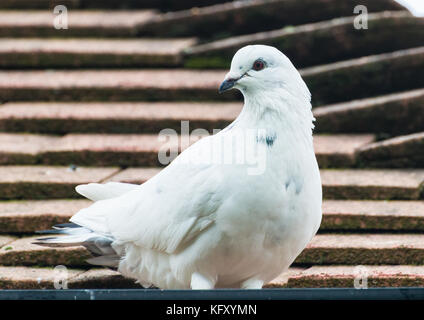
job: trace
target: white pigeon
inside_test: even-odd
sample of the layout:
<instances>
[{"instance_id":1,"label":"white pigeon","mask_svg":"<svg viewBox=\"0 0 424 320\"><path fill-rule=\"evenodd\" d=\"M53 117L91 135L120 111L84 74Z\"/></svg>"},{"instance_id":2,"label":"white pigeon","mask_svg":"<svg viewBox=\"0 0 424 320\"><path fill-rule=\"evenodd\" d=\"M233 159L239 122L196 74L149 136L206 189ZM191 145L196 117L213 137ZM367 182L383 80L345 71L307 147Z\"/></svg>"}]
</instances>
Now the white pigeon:
<instances>
[{"instance_id":1,"label":"white pigeon","mask_svg":"<svg viewBox=\"0 0 424 320\"><path fill-rule=\"evenodd\" d=\"M286 56L274 47L259 45L242 47L235 55L229 71L219 89L220 93L235 87L242 92L245 102L243 110L234 122L217 134L201 139L181 153L174 161L155 176L141 185L111 182L104 184L77 185L77 192L95 202L87 208L81 210L70 219L71 223L56 226L50 233L62 233L66 236L41 239L36 243L49 247L84 246L95 255L88 263L115 268L126 277L135 278L142 286L154 286L164 289L191 289L236 288L257 289L286 271L316 233L321 221L322 190L319 171L313 148L312 133L314 119L311 110L310 93L299 73ZM259 150L258 157L263 163L257 171L253 170L251 161L220 161L234 156L238 159L249 150ZM222 140L225 148L215 148Z\"/></svg>"}]
</instances>

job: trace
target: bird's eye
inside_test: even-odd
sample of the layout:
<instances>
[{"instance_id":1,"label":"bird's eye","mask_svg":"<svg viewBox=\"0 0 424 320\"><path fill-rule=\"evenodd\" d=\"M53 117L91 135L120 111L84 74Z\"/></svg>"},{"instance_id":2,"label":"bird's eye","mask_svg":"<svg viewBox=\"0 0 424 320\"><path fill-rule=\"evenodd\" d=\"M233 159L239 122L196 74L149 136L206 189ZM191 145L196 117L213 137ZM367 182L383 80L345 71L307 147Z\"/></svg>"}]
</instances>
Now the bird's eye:
<instances>
[{"instance_id":1,"label":"bird's eye","mask_svg":"<svg viewBox=\"0 0 424 320\"><path fill-rule=\"evenodd\" d=\"M259 59L255 61L252 68L256 71L260 71L260 70L264 69L265 65L264 61Z\"/></svg>"}]
</instances>

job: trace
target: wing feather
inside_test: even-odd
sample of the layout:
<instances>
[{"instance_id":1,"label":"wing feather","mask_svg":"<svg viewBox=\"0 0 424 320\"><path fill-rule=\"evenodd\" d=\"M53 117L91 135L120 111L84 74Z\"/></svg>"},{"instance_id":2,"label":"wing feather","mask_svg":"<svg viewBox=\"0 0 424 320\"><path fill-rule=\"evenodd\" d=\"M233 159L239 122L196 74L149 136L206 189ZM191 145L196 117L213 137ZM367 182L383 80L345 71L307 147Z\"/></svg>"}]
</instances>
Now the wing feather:
<instances>
[{"instance_id":1,"label":"wing feather","mask_svg":"<svg viewBox=\"0 0 424 320\"><path fill-rule=\"evenodd\" d=\"M196 164L185 162L183 154L189 150L196 152L209 143L209 139L204 138L185 151L172 163L158 174L139 187L124 193L120 196L96 202L91 206L82 210L72 217L71 221L100 233L110 235L121 243L130 242L143 247L170 253L176 252L188 244L214 223L215 219L215 213L223 201L222 195L219 191L223 178L217 171L217 167L209 163L200 163ZM198 144L198 148L192 148Z\"/></svg>"},{"instance_id":2,"label":"wing feather","mask_svg":"<svg viewBox=\"0 0 424 320\"><path fill-rule=\"evenodd\" d=\"M126 183L113 182L109 182L104 184L94 183L79 185L75 188L78 193L91 200L96 201L117 197L130 191L138 187L138 185Z\"/></svg>"}]
</instances>

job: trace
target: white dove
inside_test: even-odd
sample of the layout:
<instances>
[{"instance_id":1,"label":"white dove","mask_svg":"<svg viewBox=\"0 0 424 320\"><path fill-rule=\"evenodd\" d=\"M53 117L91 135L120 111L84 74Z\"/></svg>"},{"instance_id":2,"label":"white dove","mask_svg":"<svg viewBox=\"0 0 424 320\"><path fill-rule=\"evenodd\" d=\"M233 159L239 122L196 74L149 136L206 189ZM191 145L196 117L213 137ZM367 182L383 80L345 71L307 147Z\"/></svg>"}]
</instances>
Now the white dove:
<instances>
[{"instance_id":1,"label":"white dove","mask_svg":"<svg viewBox=\"0 0 424 320\"><path fill-rule=\"evenodd\" d=\"M39 240L37 244L51 247L84 246L95 255L88 263L115 268L126 277L134 278L143 286L154 286L164 289L191 289L236 288L257 289L286 271L316 233L321 221L322 190L319 171L313 148L312 133L314 119L311 110L310 93L299 73L286 56L274 47L259 45L245 46L235 54L229 71L219 89L220 93L235 87L242 92L245 102L243 110L234 122L216 135L203 138L182 152L174 161L155 176L141 185L111 182L104 184L77 185L76 192L96 202L81 210L70 219L71 223L56 226L48 232L67 235ZM240 161L212 161L245 155L249 149L259 151L259 157L263 162L260 169L251 171L253 164ZM224 148L215 148L219 141L224 141Z\"/></svg>"}]
</instances>

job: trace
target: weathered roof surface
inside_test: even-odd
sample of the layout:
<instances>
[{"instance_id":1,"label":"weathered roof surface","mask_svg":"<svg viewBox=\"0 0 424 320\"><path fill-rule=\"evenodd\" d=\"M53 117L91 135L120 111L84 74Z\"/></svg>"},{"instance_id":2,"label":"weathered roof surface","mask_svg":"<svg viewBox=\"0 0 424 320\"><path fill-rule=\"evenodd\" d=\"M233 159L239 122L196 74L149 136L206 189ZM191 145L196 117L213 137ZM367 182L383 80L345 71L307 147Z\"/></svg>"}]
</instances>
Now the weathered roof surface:
<instances>
[{"instance_id":1,"label":"weathered roof surface","mask_svg":"<svg viewBox=\"0 0 424 320\"><path fill-rule=\"evenodd\" d=\"M75 186L83 183L117 181L142 184L161 170L157 155L160 145L156 135L166 127L181 133L182 120L189 121L189 129L222 129L236 118L242 107L241 96L234 91L219 96L217 90L227 71L233 54L241 46L259 42L276 46L289 56L300 70L312 93L316 124L314 141L323 187L323 219L319 232L289 270L269 283L266 287L353 287L358 272L367 272L369 286L424 286L424 117L424 27L424 19L414 17L396 2L388 0L369 0L364 2L369 11L368 30L354 29L354 0L271 0L235 1L218 0L100 1L3 0L0 4L0 133L0 288L5 289L32 289L53 288L55 266L60 264L68 266L68 288L139 288L137 284L113 271L89 267L85 261L89 254L83 247L62 249L46 248L34 245L35 231L66 222L75 213L91 204L76 193ZM69 15L69 29L53 28L54 15L52 8L58 4L67 5Z\"/></svg>"}]
</instances>

